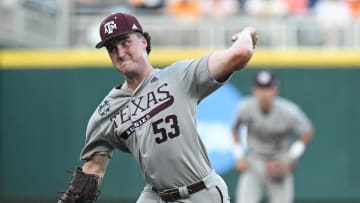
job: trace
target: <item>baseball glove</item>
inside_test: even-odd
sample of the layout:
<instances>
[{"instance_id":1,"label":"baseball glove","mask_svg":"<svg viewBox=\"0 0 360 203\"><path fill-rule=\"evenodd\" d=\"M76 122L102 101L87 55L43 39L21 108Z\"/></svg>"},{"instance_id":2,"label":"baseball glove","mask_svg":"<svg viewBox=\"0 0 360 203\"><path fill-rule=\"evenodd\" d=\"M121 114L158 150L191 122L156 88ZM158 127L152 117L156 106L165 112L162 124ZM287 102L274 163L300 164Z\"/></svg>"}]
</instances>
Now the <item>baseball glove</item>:
<instances>
[{"instance_id":1,"label":"baseball glove","mask_svg":"<svg viewBox=\"0 0 360 203\"><path fill-rule=\"evenodd\" d=\"M64 194L62 194L57 203L93 203L97 198L100 192L98 189L98 183L99 177L95 175L91 174L88 174L84 173L80 167L77 167L74 171L71 182L66 192L60 192Z\"/></svg>"},{"instance_id":2,"label":"baseball glove","mask_svg":"<svg viewBox=\"0 0 360 203\"><path fill-rule=\"evenodd\" d=\"M281 182L284 178L286 175L288 171L287 169L287 165L278 160L272 160L267 163L266 170L268 177L270 177L270 179L276 182Z\"/></svg>"}]
</instances>

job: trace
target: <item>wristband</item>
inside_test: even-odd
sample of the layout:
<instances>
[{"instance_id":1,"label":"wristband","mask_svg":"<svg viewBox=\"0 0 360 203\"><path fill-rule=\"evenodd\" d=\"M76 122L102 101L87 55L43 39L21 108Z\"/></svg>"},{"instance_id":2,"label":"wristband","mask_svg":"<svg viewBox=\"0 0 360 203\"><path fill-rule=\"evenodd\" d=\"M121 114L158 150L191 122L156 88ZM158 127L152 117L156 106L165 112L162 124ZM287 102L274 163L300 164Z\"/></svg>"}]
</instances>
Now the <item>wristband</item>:
<instances>
[{"instance_id":1,"label":"wristband","mask_svg":"<svg viewBox=\"0 0 360 203\"><path fill-rule=\"evenodd\" d=\"M236 143L234 147L234 151L233 151L235 159L238 160L244 157L244 150L240 143Z\"/></svg>"},{"instance_id":2,"label":"wristband","mask_svg":"<svg viewBox=\"0 0 360 203\"><path fill-rule=\"evenodd\" d=\"M294 142L291 146L289 150L289 157L292 159L298 159L304 152L306 147L304 143L302 141L298 140Z\"/></svg>"}]
</instances>

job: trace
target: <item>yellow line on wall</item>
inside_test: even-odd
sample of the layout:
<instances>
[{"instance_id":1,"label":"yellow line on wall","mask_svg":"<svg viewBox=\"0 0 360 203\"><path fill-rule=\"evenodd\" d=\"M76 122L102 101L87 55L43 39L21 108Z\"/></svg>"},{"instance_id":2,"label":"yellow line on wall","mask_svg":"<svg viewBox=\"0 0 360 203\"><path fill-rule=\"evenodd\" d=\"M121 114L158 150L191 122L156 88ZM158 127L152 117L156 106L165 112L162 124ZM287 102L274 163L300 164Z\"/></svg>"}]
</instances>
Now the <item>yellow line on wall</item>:
<instances>
[{"instance_id":1,"label":"yellow line on wall","mask_svg":"<svg viewBox=\"0 0 360 203\"><path fill-rule=\"evenodd\" d=\"M111 67L112 65L105 49L71 49L67 50L4 50L0 51L0 69L22 69L26 68L37 69L46 68L44 69L61 68L79 68L84 67L88 68ZM310 68L319 67L332 68L347 67L360 68L360 50L328 50L318 49L296 50L273 50L259 49L254 52L253 58L249 64L251 66L265 66L270 68L283 67L288 68L295 67ZM157 66L165 66L181 59L195 59L215 51L210 49L182 48L173 48L169 49L161 48L153 50L150 56L151 63Z\"/></svg>"},{"instance_id":2,"label":"yellow line on wall","mask_svg":"<svg viewBox=\"0 0 360 203\"><path fill-rule=\"evenodd\" d=\"M105 51L95 50L18 50L14 51L10 50L11 51L1 51L0 56L1 64L2 68L55 68L62 67L60 68L86 66L92 67L105 66L111 66L111 63L107 56Z\"/></svg>"}]
</instances>

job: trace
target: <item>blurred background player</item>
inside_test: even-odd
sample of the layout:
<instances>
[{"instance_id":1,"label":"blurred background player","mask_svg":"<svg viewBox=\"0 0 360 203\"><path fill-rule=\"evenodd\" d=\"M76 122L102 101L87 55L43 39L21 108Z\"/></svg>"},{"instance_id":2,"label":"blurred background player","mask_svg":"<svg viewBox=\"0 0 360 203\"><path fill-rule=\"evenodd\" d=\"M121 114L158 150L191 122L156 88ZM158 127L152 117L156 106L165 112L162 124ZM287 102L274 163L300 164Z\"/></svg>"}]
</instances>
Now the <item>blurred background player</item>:
<instances>
[{"instance_id":1,"label":"blurred background player","mask_svg":"<svg viewBox=\"0 0 360 203\"><path fill-rule=\"evenodd\" d=\"M253 95L247 97L240 104L232 130L235 144L236 169L241 173L236 192L236 203L259 203L266 193L270 203L289 203L293 202L294 195L293 172L299 158L303 153L313 134L313 129L312 124L303 111L293 102L278 96L279 82L273 73L266 70L261 70L255 75L253 89ZM244 145L239 138L239 129L241 125L245 125L247 129L247 146ZM292 143L291 136L294 132L299 135L297 140ZM245 154L245 148L247 149Z\"/></svg>"}]
</instances>

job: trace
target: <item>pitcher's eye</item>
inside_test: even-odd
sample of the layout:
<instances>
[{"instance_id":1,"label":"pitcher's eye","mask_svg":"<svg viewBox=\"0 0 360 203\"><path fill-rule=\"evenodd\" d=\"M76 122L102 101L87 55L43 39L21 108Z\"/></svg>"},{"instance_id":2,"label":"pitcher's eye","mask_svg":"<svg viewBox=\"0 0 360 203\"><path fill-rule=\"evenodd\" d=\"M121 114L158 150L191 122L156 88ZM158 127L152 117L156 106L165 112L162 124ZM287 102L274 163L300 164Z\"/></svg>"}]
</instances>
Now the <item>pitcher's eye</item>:
<instances>
[{"instance_id":1,"label":"pitcher's eye","mask_svg":"<svg viewBox=\"0 0 360 203\"><path fill-rule=\"evenodd\" d=\"M125 47L129 46L130 42L130 41L131 40L128 39L124 40L120 42L121 44L121 46Z\"/></svg>"}]
</instances>

